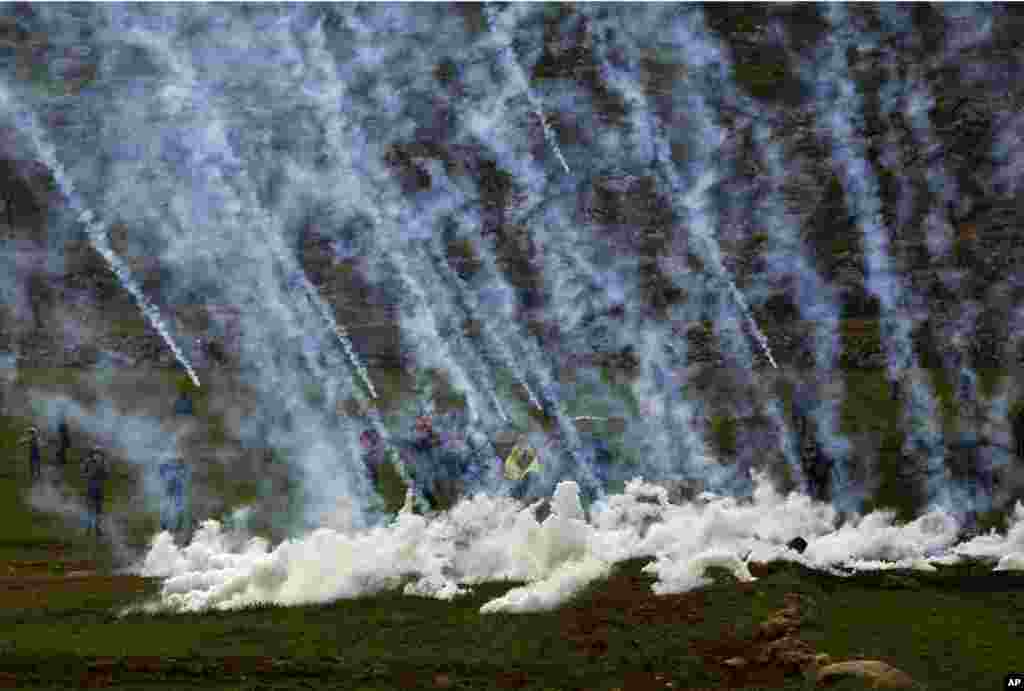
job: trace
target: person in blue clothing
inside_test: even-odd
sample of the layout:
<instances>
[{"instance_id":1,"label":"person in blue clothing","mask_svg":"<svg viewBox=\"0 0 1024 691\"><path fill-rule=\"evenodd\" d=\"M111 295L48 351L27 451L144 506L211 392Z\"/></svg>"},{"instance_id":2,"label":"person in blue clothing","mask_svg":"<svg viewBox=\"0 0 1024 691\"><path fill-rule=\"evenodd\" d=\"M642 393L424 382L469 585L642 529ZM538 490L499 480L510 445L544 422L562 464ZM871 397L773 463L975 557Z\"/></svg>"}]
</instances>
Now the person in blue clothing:
<instances>
[{"instance_id":1,"label":"person in blue clothing","mask_svg":"<svg viewBox=\"0 0 1024 691\"><path fill-rule=\"evenodd\" d=\"M87 484L87 493L89 517L89 530L98 538L104 533L101 524L103 508L104 486L109 474L109 469L104 455L99 447L93 447L87 456L83 465L83 471Z\"/></svg>"},{"instance_id":2,"label":"person in blue clothing","mask_svg":"<svg viewBox=\"0 0 1024 691\"><path fill-rule=\"evenodd\" d=\"M471 466L471 456L456 449L452 439L442 436L434 427L433 418L429 415L420 415L416 419L412 440L405 443L402 454L405 467L411 475L416 489L431 508L439 510L448 509L456 503L464 488L465 477Z\"/></svg>"},{"instance_id":3,"label":"person in blue clothing","mask_svg":"<svg viewBox=\"0 0 1024 691\"><path fill-rule=\"evenodd\" d=\"M33 426L28 428L25 436L18 441L18 446L28 445L29 449L29 461L30 477L33 482L41 478L42 457L41 452L42 441L37 427Z\"/></svg>"},{"instance_id":4,"label":"person in blue clothing","mask_svg":"<svg viewBox=\"0 0 1024 691\"><path fill-rule=\"evenodd\" d=\"M164 489L164 497L161 515L161 530L179 532L185 527L185 487L187 479L187 468L183 459L179 458L159 465L159 470Z\"/></svg>"},{"instance_id":5,"label":"person in blue clothing","mask_svg":"<svg viewBox=\"0 0 1024 691\"><path fill-rule=\"evenodd\" d=\"M174 411L176 415L185 416L193 416L193 402L187 391L183 390L174 405Z\"/></svg>"}]
</instances>

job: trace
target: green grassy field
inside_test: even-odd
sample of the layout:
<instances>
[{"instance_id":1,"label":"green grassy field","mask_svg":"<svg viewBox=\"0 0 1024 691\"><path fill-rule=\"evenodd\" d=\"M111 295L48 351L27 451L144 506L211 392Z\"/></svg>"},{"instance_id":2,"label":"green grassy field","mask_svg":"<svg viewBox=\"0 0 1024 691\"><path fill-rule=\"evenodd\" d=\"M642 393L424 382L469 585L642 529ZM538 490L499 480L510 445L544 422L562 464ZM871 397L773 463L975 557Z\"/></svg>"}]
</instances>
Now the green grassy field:
<instances>
[{"instance_id":1,"label":"green grassy field","mask_svg":"<svg viewBox=\"0 0 1024 691\"><path fill-rule=\"evenodd\" d=\"M786 593L799 593L806 601L798 638L836 660L863 657L886 660L933 689L993 689L1007 672L1020 668L1019 640L1024 634L1024 576L989 573L990 565L945 566L936 574L903 573L867 574L844 580L788 565L765 567L756 583L740 585L722 573L708 589L679 596L654 597L640 560L619 565L609 579L595 585L556 612L520 615L479 615L479 606L518 584L486 584L465 598L450 603L389 593L323 605L288 608L260 607L228 613L116 617L119 608L156 596L160 584L151 580L114 574L115 556L107 546L86 538L79 527L31 510L23 500L29 477L26 453L13 447L28 418L0 417L0 615L0 688L247 689L632 689L815 688L798 671L755 661L757 625L783 606ZM891 430L895 417L878 372L849 374L844 423L851 429ZM110 486L109 511L124 521L131 544L141 547L155 530L158 518L133 504L138 477L131 468L120 467ZM25 371L21 376L36 386L75 386L73 374ZM216 481L228 507L253 491L224 473ZM82 493L74 452L61 480L72 491ZM752 663L740 674L723 664L726 658L747 653ZM734 421L716 423L725 444L733 434ZM166 384L172 392L180 376L168 372ZM200 396L196 413L212 416ZM851 680L833 688L866 688Z\"/></svg>"}]
</instances>

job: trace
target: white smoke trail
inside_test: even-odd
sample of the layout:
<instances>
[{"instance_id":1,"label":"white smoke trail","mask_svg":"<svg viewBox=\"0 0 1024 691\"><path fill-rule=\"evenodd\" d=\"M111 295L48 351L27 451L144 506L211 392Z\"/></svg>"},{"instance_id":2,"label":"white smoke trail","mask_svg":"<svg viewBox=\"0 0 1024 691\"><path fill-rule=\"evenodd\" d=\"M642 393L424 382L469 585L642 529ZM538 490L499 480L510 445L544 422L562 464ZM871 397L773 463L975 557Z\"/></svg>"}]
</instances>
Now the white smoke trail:
<instances>
[{"instance_id":1,"label":"white smoke trail","mask_svg":"<svg viewBox=\"0 0 1024 691\"><path fill-rule=\"evenodd\" d=\"M571 171L562 154L555 134L550 126L544 113L542 104L530 86L525 74L516 57L511 35L506 25L512 25L511 29L515 28L516 18L513 14L518 13L518 5L512 4L513 10L501 13L490 3L486 3L484 9L489 28L499 46L507 71L515 77L518 85L526 95L540 122L546 139L567 174Z\"/></svg>"},{"instance_id":2,"label":"white smoke trail","mask_svg":"<svg viewBox=\"0 0 1024 691\"><path fill-rule=\"evenodd\" d=\"M906 380L908 394L904 411L907 433L907 449L912 456L922 452L927 456L930 498L941 506L950 506L948 470L945 466L941 431L936 423L937 407L923 372L919 369L911 338L912 316L906 312L906 297L900 280L891 267L888 232L882 217L878 182L867 159L864 143L855 126L864 116L862 100L851 77L846 50L855 38L845 8L829 5L827 18L834 31L829 42L829 48L813 66L794 55L804 77L812 84L824 116L820 126L833 145L833 153L841 168L840 178L863 238L868 270L867 289L880 301L882 341L886 350L890 378L894 381Z\"/></svg>"},{"instance_id":3,"label":"white smoke trail","mask_svg":"<svg viewBox=\"0 0 1024 691\"><path fill-rule=\"evenodd\" d=\"M756 322L742 293L735 284L724 264L709 213L709 192L719 178L717 161L725 134L712 117L704 84L693 74L707 71L727 58L705 37L706 31L701 28L699 15L678 18L673 11L666 16L655 15L652 23L669 35L669 43L683 53L684 61L693 72L687 72L689 86L682 106L694 120L694 128L700 133L693 136L694 162L694 182L687 188L675 164L669 140L646 94L638 86L638 46L628 31L615 27L616 42L628 45L627 50L615 51L593 37L607 34L606 28L613 27L596 12L588 16L594 26L587 32L588 42L598 59L602 75L623 97L629 107L636 148L651 151L656 166L667 181L670 193L677 201L678 214L687 221L687 230L704 265L714 278L721 282L732 305L747 324L772 367L778 366L767 339ZM777 404L769 400L765 408L790 469L799 482L803 475ZM745 362L751 361L752 357L738 329L729 329L729 320L723 312L714 320L716 330L725 345ZM683 262L666 257L662 259L663 272L688 294L695 296L707 289L682 281L687 272Z\"/></svg>"},{"instance_id":4,"label":"white smoke trail","mask_svg":"<svg viewBox=\"0 0 1024 691\"><path fill-rule=\"evenodd\" d=\"M341 200L357 205L372 221L374 228L372 239L383 255L390 258L390 263L405 290L406 308L403 312L403 328L411 337L421 364L431 363L452 374L456 388L468 393L471 411L485 410L475 378L469 375L441 334L442 330L435 312L440 306L432 294L432 287L409 270L412 263L423 263L404 247L399 230L408 225L397 211L403 204L384 191L390 187L380 171L373 171L358 184L369 187L378 183L386 201L379 206L370 206L362 199L352 198ZM338 188L351 183L354 177L369 162L356 160L352 152L365 146L362 142L355 143L353 149L344 145L354 137L361 137L350 132L351 119L342 106L351 99L345 86L338 76L333 57L326 48L322 27L319 23L311 34L309 45L307 87L305 92L316 108L327 134L326 145L335 164L327 177L332 180L325 183L322 178L308 181L313 189L321 189L330 196L335 196ZM502 417L507 416L491 387L490 398ZM421 221L410 213L412 225ZM356 18L347 15L348 22L357 22Z\"/></svg>"},{"instance_id":5,"label":"white smoke trail","mask_svg":"<svg viewBox=\"0 0 1024 691\"><path fill-rule=\"evenodd\" d=\"M151 303L133 279L127 265L112 249L105 224L95 219L95 215L85 204L75 190L73 181L67 176L54 148L47 140L34 114L18 106L7 85L0 83L0 105L14 113L15 119L22 131L26 132L31 139L41 162L49 169L71 208L77 215L77 220L83 224L94 249L104 258L123 286L133 297L149 323L160 335L198 389L200 382L188 359L173 339L156 306Z\"/></svg>"},{"instance_id":6,"label":"white smoke trail","mask_svg":"<svg viewBox=\"0 0 1024 691\"><path fill-rule=\"evenodd\" d=\"M448 264L444 259L442 251L438 246L435 250L439 257L435 264L435 268L443 279L456 287L459 295L466 301L469 314L478 316L485 339L497 350L503 364L509 369L526 392L531 403L537 410L543 410L541 405L525 377L522 368L512 355L504 340L495 333L490 318L484 315L480 302L474 291L469 288L464 281ZM502 409L502 417L508 422L508 417Z\"/></svg>"},{"instance_id":7,"label":"white smoke trail","mask_svg":"<svg viewBox=\"0 0 1024 691\"><path fill-rule=\"evenodd\" d=\"M277 222L258 200L250 198L239 186L227 205L227 212L250 210L254 217L250 227L261 232L262 237L269 240L264 244L272 251L274 258L282 267L286 276L297 278L303 296L326 328L338 341L351 365L365 385L372 398L377 398L376 390L365 366L355 352L345 327L337 321L332 312L291 253L283 247L277 227ZM168 45L166 38L140 26L133 26L131 30L123 32L125 39L138 41L149 48L158 50L167 65L177 77L177 84L165 88L165 96L168 100L181 99L185 94L198 91L199 96L204 85L197 79L196 69L185 57L178 54ZM226 121L211 98L204 104L211 116L206 124L208 136L201 140L215 150L222 146L229 146L225 133ZM227 151L227 160L237 160L234 152ZM222 192L228 188L222 185Z\"/></svg>"}]
</instances>

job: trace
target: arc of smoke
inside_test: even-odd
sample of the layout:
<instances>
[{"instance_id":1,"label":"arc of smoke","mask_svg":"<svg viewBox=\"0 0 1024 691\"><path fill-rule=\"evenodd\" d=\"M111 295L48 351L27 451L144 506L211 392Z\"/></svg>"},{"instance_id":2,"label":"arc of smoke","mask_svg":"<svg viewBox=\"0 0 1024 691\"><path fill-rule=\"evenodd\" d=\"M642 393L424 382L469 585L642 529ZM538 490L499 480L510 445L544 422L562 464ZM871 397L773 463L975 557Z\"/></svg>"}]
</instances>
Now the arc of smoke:
<instances>
[{"instance_id":1,"label":"arc of smoke","mask_svg":"<svg viewBox=\"0 0 1024 691\"><path fill-rule=\"evenodd\" d=\"M556 136L549 123L544 113L542 104L531 88L524 72L515 55L511 40L507 33L499 30L497 25L499 17L499 11L486 4L484 10L489 29L499 43L500 51L507 69L514 76L527 97L541 124L545 138L551 147L566 173L571 175L571 171L561 152Z\"/></svg>"},{"instance_id":2,"label":"arc of smoke","mask_svg":"<svg viewBox=\"0 0 1024 691\"><path fill-rule=\"evenodd\" d=\"M355 351L344 325L337 321L317 292L316 288L309 279L304 270L300 266L300 271L303 289L318 315L327 325L334 334L345 352L349 362L359 375L366 386L372 398L378 398L375 388L367 370Z\"/></svg>"},{"instance_id":3,"label":"arc of smoke","mask_svg":"<svg viewBox=\"0 0 1024 691\"><path fill-rule=\"evenodd\" d=\"M366 368L359 358L353 347L345 327L336 320L302 268L291 258L272 248L275 258L284 265L289 275L299 275L302 290L314 311L328 329L334 334L346 355L349 363L363 381L372 398L377 399L376 390ZM155 43L160 47L167 62L174 70L186 76L186 81L191 84L194 70L191 65L184 63L160 40ZM264 234L270 233L268 213L264 209L256 226L264 229ZM254 200L248 200L247 208L261 208L262 206ZM148 36L149 32L135 29Z\"/></svg>"},{"instance_id":4,"label":"arc of smoke","mask_svg":"<svg viewBox=\"0 0 1024 691\"><path fill-rule=\"evenodd\" d=\"M770 348L766 337L760 329L750 310L745 298L742 293L735 284L730 281L731 293L749 322L753 333L759 344L766 355L772 367L777 369L777 365Z\"/></svg>"},{"instance_id":5,"label":"arc of smoke","mask_svg":"<svg viewBox=\"0 0 1024 691\"><path fill-rule=\"evenodd\" d=\"M335 159L345 162L351 155L340 143L347 138L343 126L347 119L339 105L346 96L344 86L329 66L333 64L333 59L322 44L322 37L316 34L310 49L310 65L321 73L317 78L326 82L328 86L310 94L320 117L325 121L328 146ZM407 297L416 303L418 313L427 315L427 324L442 349L444 360L450 363L459 380L469 383L470 379L451 355L449 347L441 337L436 317L429 307L431 303L421 283L411 274L403 263L392 259L391 263L396 270L397 276L407 290ZM362 209L369 217L377 232L372 234L376 244L386 256L393 258L404 255L391 239L391 234L384 229L396 226L397 221L390 212L385 216L379 208L367 207ZM466 391L471 394L477 393L471 384ZM504 417L504 412L498 404L499 413Z\"/></svg>"},{"instance_id":6,"label":"arc of smoke","mask_svg":"<svg viewBox=\"0 0 1024 691\"><path fill-rule=\"evenodd\" d=\"M77 220L83 224L93 248L104 258L123 286L133 297L146 319L162 338L197 388L201 386L200 381L184 353L174 341L156 306L152 304L135 282L126 264L113 250L104 224L95 219L95 214L86 206L74 188L74 182L70 180L56 154L55 147L47 141L33 113L18 109L6 85L0 84L0 103L15 111L19 125L28 133L38 153L38 158L51 172L73 211L77 214Z\"/></svg>"},{"instance_id":7,"label":"arc of smoke","mask_svg":"<svg viewBox=\"0 0 1024 691\"><path fill-rule=\"evenodd\" d=\"M482 370L486 373L487 364L477 351L469 345L467 337L457 328L453 330L453 339L467 360L474 360L477 364L477 369ZM436 284L441 284L447 267L443 257L431 257L431 262L425 262L438 278ZM492 376L492 385L489 391L492 403L504 422L508 423L509 417L497 394L496 388L493 384ZM450 314L452 310L450 307L444 311L448 320L452 320ZM438 301L425 301L425 304L438 304ZM433 285L435 282L427 280L426 285ZM442 302L447 303L443 296L438 296Z\"/></svg>"},{"instance_id":8,"label":"arc of smoke","mask_svg":"<svg viewBox=\"0 0 1024 691\"><path fill-rule=\"evenodd\" d=\"M633 80L612 62L607 51L595 38L601 32L592 31L587 34L606 79L620 92L631 108L635 131L644 135L652 148L652 157L671 190L691 218L686 231L701 243L702 258L715 277L728 285L727 299L735 305L741 320L746 321L754 337L774 369L778 368L767 338L760 329L742 293L732 279L722 260L720 247L711 233L711 227L704 210L704 203L717 177L707 151L701 152L699 161L707 167L685 193L662 127L652 113L644 92L634 86ZM723 58L717 55L710 59L692 55L696 51L718 52L702 38L706 31L703 27L682 27L674 23L672 29L685 34L672 42L687 46L692 43L702 44L698 48L685 50L687 63L706 70ZM796 476L800 477L802 473L791 447L785 424L774 401L770 401L766 407L780 437L784 456ZM712 144L724 138L706 112L710 104L702 88L694 90L694 107L703 131ZM637 71L635 60L630 60L631 50L622 51L632 71ZM742 348L745 360L751 357L744 342L738 341L732 346ZM615 31L621 37L627 32ZM674 272L669 272L675 283Z\"/></svg>"},{"instance_id":9,"label":"arc of smoke","mask_svg":"<svg viewBox=\"0 0 1024 691\"><path fill-rule=\"evenodd\" d=\"M592 486L600 486L593 474L591 466L580 459L581 440L575 424L562 410L562 405L553 391L553 379L547 367L538 367L537 373L542 387L552 392L551 401L553 405L555 419L562 437L568 441L568 451L576 458L577 466L586 474L581 480ZM535 171L531 159L524 161L516 157L501 145L500 139L490 138L491 145L496 151L506 167L515 171L522 171L521 175L527 178L527 186L529 207L518 210L518 219L526 218L537 211L537 207L543 206L545 202L537 202L540 181L547 177L543 170ZM520 339L519 344L524 348L525 354L531 362L543 363L543 355L531 339ZM559 249L564 253L567 263L585 267L586 262L570 244L560 243ZM494 267L493 250L488 249L480 254L489 270L500 276ZM489 141L485 132L476 132L485 141ZM485 247L490 243L484 239L479 242ZM535 224L538 229L543 229L544 222ZM540 243L547 247L548 241L542 238ZM592 275L593 271L582 270Z\"/></svg>"},{"instance_id":10,"label":"arc of smoke","mask_svg":"<svg viewBox=\"0 0 1024 691\"><path fill-rule=\"evenodd\" d=\"M491 322L488 318L479 319L485 337L492 343L504 363L518 380L536 409L542 411L543 407L534 393L503 339L494 333ZM442 255L435 259L436 270L447 280L456 286L460 295L468 304L469 312L473 314L478 314L482 312L479 301L475 293L467 286L465 281L444 260Z\"/></svg>"},{"instance_id":11,"label":"arc of smoke","mask_svg":"<svg viewBox=\"0 0 1024 691\"><path fill-rule=\"evenodd\" d=\"M820 102L827 104L820 115L828 122L819 126L830 140L842 171L840 177L846 195L850 198L864 242L868 269L867 289L879 300L882 310L883 341L887 354L887 367L894 379L905 376L910 382L904 415L910 420L908 441L928 454L929 494L941 505L949 505L948 470L945 466L940 431L934 427L935 403L917 366L917 359L909 332L910 326L903 309L902 286L898 280L891 280L887 230L882 219L878 183L867 158L861 136L855 130L854 118L863 118L862 100L852 79L845 50L852 42L850 19L844 8L830 5L825 18L836 33L820 64L813 69L787 44L787 50L801 70L801 76L814 88ZM822 71L837 83L835 94L828 93Z\"/></svg>"},{"instance_id":12,"label":"arc of smoke","mask_svg":"<svg viewBox=\"0 0 1024 691\"><path fill-rule=\"evenodd\" d=\"M654 150L655 162L666 177L673 192L679 195L681 188L681 182L671 163L671 154L658 125L651 116L645 93L628 85L627 80L610 61L603 50L588 33L588 40L592 42L604 73L610 82L614 84L627 101L633 105L634 123L638 130L645 132ZM705 248L704 254L714 271L728 284L730 292L741 314L748 323L754 336L773 368L777 366L767 338L761 330L744 297L722 262L720 249L714 238L698 224L688 224L688 231L700 239ZM701 201L706 198L707 192L716 181L713 170L707 170L681 198L684 207L692 211L699 211Z\"/></svg>"}]
</instances>

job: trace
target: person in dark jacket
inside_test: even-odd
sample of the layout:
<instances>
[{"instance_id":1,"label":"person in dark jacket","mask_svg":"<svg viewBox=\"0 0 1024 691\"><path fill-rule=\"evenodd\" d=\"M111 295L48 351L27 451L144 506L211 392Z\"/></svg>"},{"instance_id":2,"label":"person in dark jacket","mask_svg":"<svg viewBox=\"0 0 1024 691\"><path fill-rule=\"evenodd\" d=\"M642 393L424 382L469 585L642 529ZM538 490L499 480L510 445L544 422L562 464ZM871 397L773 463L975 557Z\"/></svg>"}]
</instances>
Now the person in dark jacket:
<instances>
[{"instance_id":1,"label":"person in dark jacket","mask_svg":"<svg viewBox=\"0 0 1024 691\"><path fill-rule=\"evenodd\" d=\"M431 416L422 414L416 419L412 441L406 444L402 454L405 467L410 474L417 490L430 507L437 510L443 510L449 508L455 504L463 488L462 474L468 469L469 459L459 452L435 430Z\"/></svg>"},{"instance_id":2,"label":"person in dark jacket","mask_svg":"<svg viewBox=\"0 0 1024 691\"><path fill-rule=\"evenodd\" d=\"M1024 406L1019 406L1014 410L1011 421L1012 433L1014 440L1014 450L1018 459L1024 461Z\"/></svg>"},{"instance_id":3,"label":"person in dark jacket","mask_svg":"<svg viewBox=\"0 0 1024 691\"><path fill-rule=\"evenodd\" d=\"M99 538L103 533L101 522L102 518L104 491L104 485L109 475L109 471L105 456L99 447L93 447L86 458L83 467L83 473L86 479L89 516L89 531Z\"/></svg>"},{"instance_id":4,"label":"person in dark jacket","mask_svg":"<svg viewBox=\"0 0 1024 691\"><path fill-rule=\"evenodd\" d=\"M58 437L59 441L56 456L56 461L58 465L62 467L66 465L67 461L67 453L70 449L71 444L69 427L66 418L63 414L58 425Z\"/></svg>"},{"instance_id":5,"label":"person in dark jacket","mask_svg":"<svg viewBox=\"0 0 1024 691\"><path fill-rule=\"evenodd\" d=\"M383 441L376 430L369 428L361 433L359 441L363 451L363 461L371 483L377 494L375 507L385 514L395 514L402 508L408 488L402 477L399 466L401 462L397 452Z\"/></svg>"},{"instance_id":6,"label":"person in dark jacket","mask_svg":"<svg viewBox=\"0 0 1024 691\"><path fill-rule=\"evenodd\" d=\"M174 411L175 415L184 416L192 416L194 413L193 402L187 391L182 391L174 406Z\"/></svg>"},{"instance_id":7,"label":"person in dark jacket","mask_svg":"<svg viewBox=\"0 0 1024 691\"><path fill-rule=\"evenodd\" d=\"M29 449L29 459L30 477L33 482L41 478L41 451L42 441L37 427L31 425L26 432L26 435L18 441L18 446L28 445Z\"/></svg>"}]
</instances>

